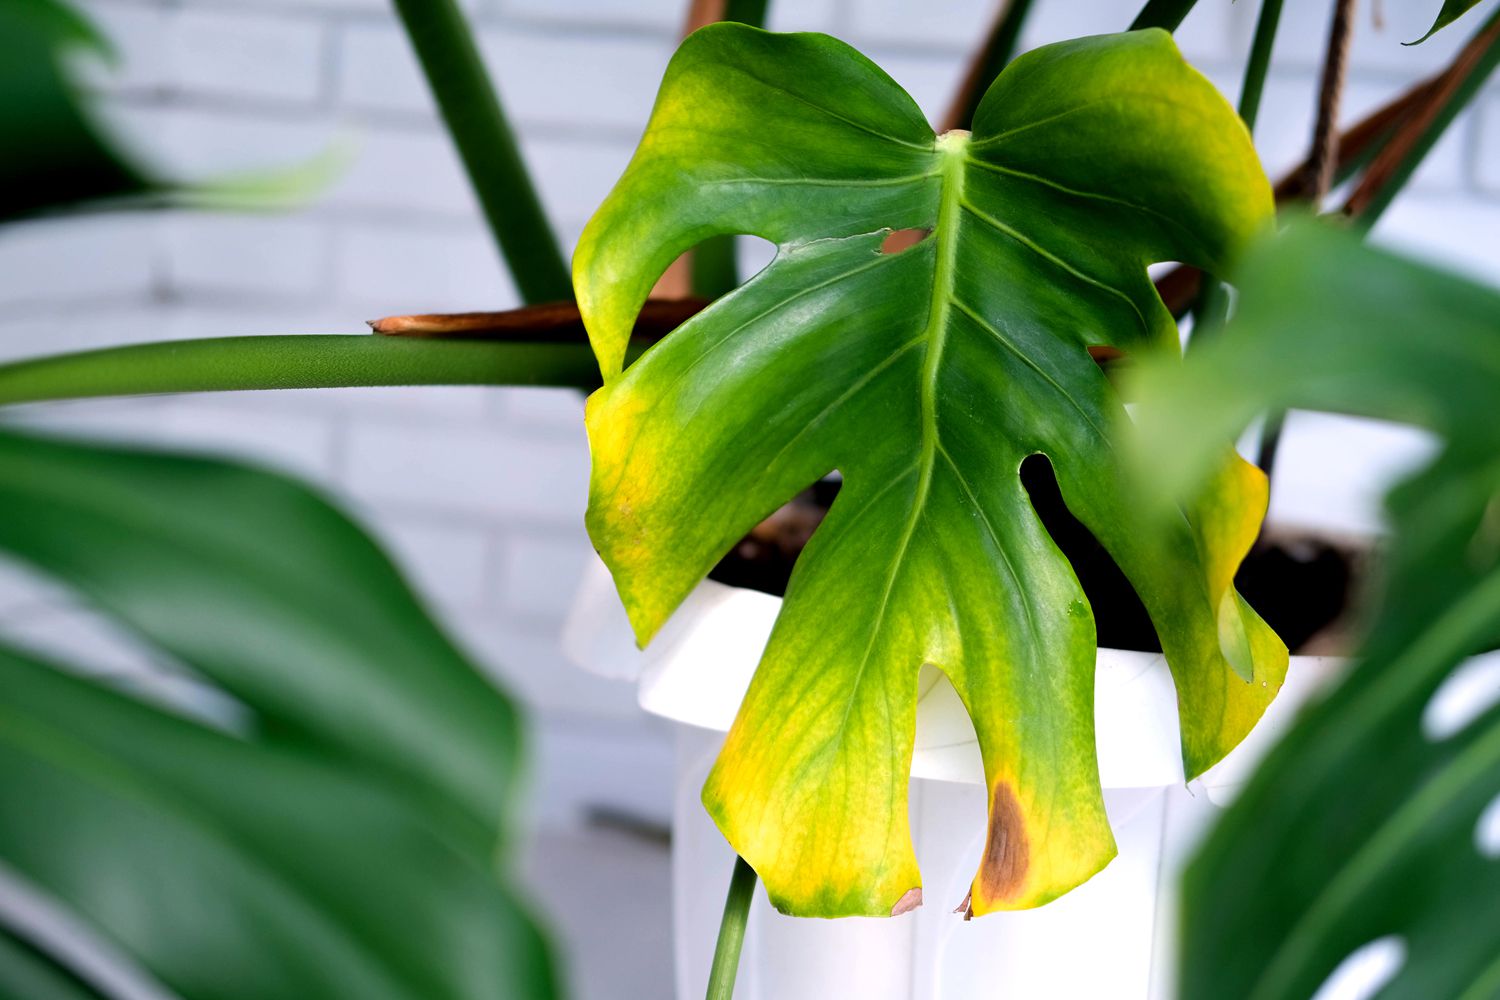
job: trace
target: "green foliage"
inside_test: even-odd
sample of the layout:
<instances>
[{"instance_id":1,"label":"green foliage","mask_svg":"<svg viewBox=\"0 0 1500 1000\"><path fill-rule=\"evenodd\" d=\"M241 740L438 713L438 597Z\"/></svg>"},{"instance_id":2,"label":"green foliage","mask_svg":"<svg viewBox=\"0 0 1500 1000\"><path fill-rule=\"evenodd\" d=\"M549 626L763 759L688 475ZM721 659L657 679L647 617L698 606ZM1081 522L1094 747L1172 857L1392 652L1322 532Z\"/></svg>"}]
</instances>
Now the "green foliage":
<instances>
[{"instance_id":1,"label":"green foliage","mask_svg":"<svg viewBox=\"0 0 1500 1000\"><path fill-rule=\"evenodd\" d=\"M78 101L64 61L83 52L103 61L111 55L107 43L80 17L54 0L0 0L0 135L0 222L45 210L81 202L141 195L156 187L116 151Z\"/></svg>"},{"instance_id":2,"label":"green foliage","mask_svg":"<svg viewBox=\"0 0 1500 1000\"><path fill-rule=\"evenodd\" d=\"M1032 511L1017 470L1029 454L1048 456L1069 504L1129 574L1158 628L1180 690L1186 768L1198 774L1237 744L1278 690L1286 649L1232 590L1231 578L1264 513L1264 480L1244 463L1229 464L1155 545L1132 508L1110 428L1122 406L1087 349L1177 352L1177 331L1145 272L1150 261L1186 260L1218 272L1271 214L1271 195L1242 123L1161 31L1095 37L1042 48L1012 62L978 108L974 131L934 135L911 98L873 64L835 39L714 25L688 38L670 65L648 129L625 175L584 233L574 263L575 289L607 382L587 412L594 462L588 527L615 578L639 639L645 643L734 540L810 481L838 468L843 491L800 560L770 645L704 794L710 812L783 910L808 915L885 914L920 881L907 830L906 796L918 667L939 665L962 695L978 731L991 790L990 847L971 896L975 913L1041 904L1086 879L1113 856L1093 751L1094 620L1071 569ZM632 323L655 279L679 253L712 235L752 232L779 245L776 261L620 372ZM928 229L928 238L901 253L881 252L890 231Z\"/></svg>"},{"instance_id":3,"label":"green foliage","mask_svg":"<svg viewBox=\"0 0 1500 1000\"><path fill-rule=\"evenodd\" d=\"M1186 998L1289 1000L1309 996L1349 952L1373 939L1398 934L1406 944L1406 961L1381 998L1492 997L1500 987L1500 864L1476 849L1476 823L1500 791L1500 707L1492 706L1454 733L1429 733L1423 723L1430 699L1463 658L1500 644L1500 425L1493 419L1500 386L1500 293L1361 245L1351 236L1308 222L1257 251L1242 270L1242 311L1233 326L1180 369L1148 371L1141 379L1143 434L1162 488L1173 490L1210 469L1216 441L1240 429L1264 406L1314 408L1413 422L1434 430L1444 442L1439 457L1393 492L1388 504L1396 536L1386 560L1382 595L1357 669L1333 695L1313 709L1270 757L1215 831L1188 874L1183 921L1183 990Z\"/></svg>"},{"instance_id":4,"label":"green foliage","mask_svg":"<svg viewBox=\"0 0 1500 1000\"><path fill-rule=\"evenodd\" d=\"M1470 10L1479 4L1483 0L1445 0L1434 23L1427 33L1420 38L1408 44L1419 44L1425 41L1440 30L1455 22Z\"/></svg>"},{"instance_id":5,"label":"green foliage","mask_svg":"<svg viewBox=\"0 0 1500 1000\"><path fill-rule=\"evenodd\" d=\"M233 700L237 717L228 731L184 718L69 674L88 664L47 665L17 650L0 651L0 789L27 808L0 810L0 856L24 877L60 899L187 1000L345 995L422 998L549 997L554 992L548 958L535 929L509 889L492 873L513 795L519 736L515 709L437 631L389 562L363 533L313 493L281 477L218 461L75 444L5 433L0 438L0 548L77 589L157 651Z\"/></svg>"}]
</instances>

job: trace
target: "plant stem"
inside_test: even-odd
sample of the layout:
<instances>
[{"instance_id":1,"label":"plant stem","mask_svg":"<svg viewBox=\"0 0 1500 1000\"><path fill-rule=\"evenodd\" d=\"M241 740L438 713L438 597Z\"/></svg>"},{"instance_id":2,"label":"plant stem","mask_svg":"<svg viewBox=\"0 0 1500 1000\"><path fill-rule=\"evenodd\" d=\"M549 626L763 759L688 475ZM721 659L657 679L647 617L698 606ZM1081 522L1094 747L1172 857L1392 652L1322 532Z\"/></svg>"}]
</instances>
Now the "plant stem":
<instances>
[{"instance_id":1,"label":"plant stem","mask_svg":"<svg viewBox=\"0 0 1500 1000\"><path fill-rule=\"evenodd\" d=\"M1387 139L1344 208L1360 231L1367 234L1434 147L1446 130L1474 97L1500 63L1500 12L1496 12L1462 50L1451 68L1434 80L1436 88L1416 113L1425 124L1413 141L1403 142L1399 137ZM1284 412L1268 413L1263 429L1256 464L1269 476L1274 470L1285 419Z\"/></svg>"},{"instance_id":2,"label":"plant stem","mask_svg":"<svg viewBox=\"0 0 1500 1000\"><path fill-rule=\"evenodd\" d=\"M724 909L705 1000L732 1000L735 981L751 902L753 898L757 877L755 872L743 858L737 856Z\"/></svg>"},{"instance_id":3,"label":"plant stem","mask_svg":"<svg viewBox=\"0 0 1500 1000\"><path fill-rule=\"evenodd\" d=\"M719 297L735 289L739 282L736 242L734 235L720 235L708 238L692 252L690 264L690 288L694 295L710 299ZM726 0L721 20L743 23L755 27L764 27L770 0Z\"/></svg>"},{"instance_id":4,"label":"plant stem","mask_svg":"<svg viewBox=\"0 0 1500 1000\"><path fill-rule=\"evenodd\" d=\"M599 382L598 366L587 343L513 342L417 339L379 336L316 335L231 337L130 345L30 360L0 366L0 405L62 399L207 391L413 385L526 385L595 388Z\"/></svg>"},{"instance_id":5,"label":"plant stem","mask_svg":"<svg viewBox=\"0 0 1500 1000\"><path fill-rule=\"evenodd\" d=\"M974 114L992 82L1012 59L1026 18L1034 0L1006 0L984 44L976 54L943 123L943 130L972 128Z\"/></svg>"},{"instance_id":6,"label":"plant stem","mask_svg":"<svg viewBox=\"0 0 1500 1000\"><path fill-rule=\"evenodd\" d=\"M490 229L523 300L529 303L573 298L569 267L548 221L470 29L455 0L393 0L454 142Z\"/></svg>"},{"instance_id":7,"label":"plant stem","mask_svg":"<svg viewBox=\"0 0 1500 1000\"><path fill-rule=\"evenodd\" d=\"M1284 0L1264 0L1260 11L1242 86L1238 112L1252 137ZM1192 307L1194 326L1190 345L1203 343L1225 324L1228 312L1228 295L1223 283L1214 276L1205 272L1201 277L1199 293Z\"/></svg>"},{"instance_id":8,"label":"plant stem","mask_svg":"<svg viewBox=\"0 0 1500 1000\"><path fill-rule=\"evenodd\" d=\"M1129 30L1136 30L1154 27L1162 28L1169 31L1175 31L1193 7L1197 0L1149 0L1131 24Z\"/></svg>"},{"instance_id":9,"label":"plant stem","mask_svg":"<svg viewBox=\"0 0 1500 1000\"><path fill-rule=\"evenodd\" d=\"M1378 183L1369 191L1363 183L1351 196L1347 210L1353 215L1360 230L1368 232L1399 193L1459 114L1466 108L1500 63L1500 12L1495 12L1460 54L1454 78L1441 87L1429 112L1427 123L1413 142L1390 153L1396 161L1388 165L1378 158L1366 175Z\"/></svg>"},{"instance_id":10,"label":"plant stem","mask_svg":"<svg viewBox=\"0 0 1500 1000\"><path fill-rule=\"evenodd\" d=\"M1264 0L1258 18L1242 86L1238 111L1248 130L1253 134L1266 79L1284 0Z\"/></svg>"},{"instance_id":11,"label":"plant stem","mask_svg":"<svg viewBox=\"0 0 1500 1000\"><path fill-rule=\"evenodd\" d=\"M1317 114L1308 166L1308 200L1315 209L1320 207L1332 185L1339 154L1338 147L1340 133L1337 125L1347 71L1355 0L1336 0L1330 24L1328 42L1320 81Z\"/></svg>"}]
</instances>

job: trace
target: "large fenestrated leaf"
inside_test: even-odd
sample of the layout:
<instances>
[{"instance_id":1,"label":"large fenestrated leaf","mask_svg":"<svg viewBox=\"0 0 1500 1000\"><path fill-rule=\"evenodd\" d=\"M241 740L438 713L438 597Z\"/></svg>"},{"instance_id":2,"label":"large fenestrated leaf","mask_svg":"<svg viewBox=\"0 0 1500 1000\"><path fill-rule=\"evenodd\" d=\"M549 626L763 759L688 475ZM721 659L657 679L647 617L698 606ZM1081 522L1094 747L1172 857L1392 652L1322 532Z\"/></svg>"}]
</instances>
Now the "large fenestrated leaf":
<instances>
[{"instance_id":1,"label":"large fenestrated leaf","mask_svg":"<svg viewBox=\"0 0 1500 1000\"><path fill-rule=\"evenodd\" d=\"M991 795L989 842L971 897L975 913L1041 904L1090 877L1114 854L1093 757L1093 617L1071 568L1038 522L1017 473L1027 455L1047 455L1069 505L1129 574L1156 623L1179 687L1186 769L1196 775L1236 745L1274 695L1285 673L1285 648L1232 590L1232 575L1264 512L1264 479L1238 462L1155 545L1132 510L1111 436L1119 402L1088 349L1176 351L1177 332L1146 274L1150 261L1183 260L1226 274L1233 252L1271 216L1271 192L1236 115L1158 30L1046 46L1016 60L990 88L970 133L935 135L910 97L868 60L835 39L716 25L690 36L671 62L644 138L626 173L584 233L574 263L575 289L607 382L588 404L593 467L588 523L643 644L741 533L810 482L837 468L845 486L800 560L768 649L703 795L710 813L783 910L806 915L887 914L921 882L908 835L906 795L919 666L939 665L964 699L979 734ZM681 327L621 373L630 327L657 276L686 248L720 233L755 233L779 247L767 270ZM888 232L929 228L924 241L898 254L880 252Z\"/></svg>"},{"instance_id":2,"label":"large fenestrated leaf","mask_svg":"<svg viewBox=\"0 0 1500 1000\"><path fill-rule=\"evenodd\" d=\"M1354 237L1309 223L1259 250L1244 269L1241 316L1223 335L1178 370L1155 372L1142 380L1144 431L1164 488L1175 488L1209 467L1217 435L1246 424L1261 406L1328 409L1422 424L1444 439L1440 456L1392 493L1388 504L1395 535L1360 662L1339 690L1313 709L1274 751L1212 835L1187 875L1182 926L1183 995L1191 1000L1297 1000L1312 995L1347 955L1370 941L1397 934L1404 942L1405 961L1378 996L1386 1000L1495 997L1500 990L1500 859L1480 854L1476 830L1483 810L1500 796L1500 706L1491 706L1453 732L1435 728L1428 704L1463 657L1500 645L1500 293L1358 244Z\"/></svg>"},{"instance_id":3,"label":"large fenestrated leaf","mask_svg":"<svg viewBox=\"0 0 1500 1000\"><path fill-rule=\"evenodd\" d=\"M0 860L81 917L186 1000L339 996L471 1000L553 996L549 958L528 916L496 873L518 762L518 722L514 707L441 635L383 553L363 533L317 495L285 478L223 461L47 440L4 431L0 439L0 549L81 592L154 649L237 702L244 716L233 734L188 721L0 647L0 844ZM30 963L11 972L43 976L47 968Z\"/></svg>"}]
</instances>

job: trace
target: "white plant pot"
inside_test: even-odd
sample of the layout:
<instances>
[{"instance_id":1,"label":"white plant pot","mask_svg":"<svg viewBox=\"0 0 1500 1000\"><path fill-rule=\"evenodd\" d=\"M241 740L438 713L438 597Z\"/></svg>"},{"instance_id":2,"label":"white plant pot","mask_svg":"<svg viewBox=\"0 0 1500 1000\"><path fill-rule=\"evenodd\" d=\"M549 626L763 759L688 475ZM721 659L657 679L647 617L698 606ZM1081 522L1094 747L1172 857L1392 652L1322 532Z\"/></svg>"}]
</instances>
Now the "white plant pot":
<instances>
[{"instance_id":1,"label":"white plant pot","mask_svg":"<svg viewBox=\"0 0 1500 1000\"><path fill-rule=\"evenodd\" d=\"M925 905L902 917L805 920L778 915L758 891L741 963L736 1000L966 1000L975 996L1165 1000L1172 994L1172 911L1177 872L1201 829L1244 782L1255 762L1289 725L1299 707L1336 676L1343 663L1335 658L1294 657L1282 693L1245 743L1200 780L1186 784L1180 757L1175 692L1160 654L1100 649L1096 685L1096 733L1101 778L1120 855L1103 871L1064 898L1036 910L991 915L967 922L951 911L964 899L980 857L986 825L982 768L972 725L953 689L938 671L924 668L912 766L911 828L923 876ZM679 724L673 839L676 996L696 1000L704 994L734 855L699 803L699 792L753 673L781 604L779 598L706 581L693 593L643 654L636 650L607 573L599 565L585 582L563 635L570 656L594 672L637 681L642 708Z\"/></svg>"}]
</instances>

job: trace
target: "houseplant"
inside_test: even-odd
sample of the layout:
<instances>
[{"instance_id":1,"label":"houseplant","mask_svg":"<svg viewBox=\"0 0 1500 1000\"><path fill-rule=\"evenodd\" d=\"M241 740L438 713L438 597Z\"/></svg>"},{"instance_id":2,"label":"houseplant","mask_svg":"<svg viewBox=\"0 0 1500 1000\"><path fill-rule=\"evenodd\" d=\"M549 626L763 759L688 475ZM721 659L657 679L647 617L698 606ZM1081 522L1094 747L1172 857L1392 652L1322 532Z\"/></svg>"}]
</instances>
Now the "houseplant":
<instances>
[{"instance_id":1,"label":"houseplant","mask_svg":"<svg viewBox=\"0 0 1500 1000\"><path fill-rule=\"evenodd\" d=\"M360 384L369 382L471 381L488 379L509 383L527 378L587 384L590 379L582 363L583 353L576 344L539 343L400 343L380 340L273 338L174 346L171 351L159 348L136 349L104 355L37 363L10 369L4 376L12 399L122 391L152 391L169 389L292 386L310 384ZM1241 506L1238 535L1226 545L1206 544L1207 558L1199 555L1199 547L1193 539L1186 540L1179 534L1175 550L1179 557L1191 561L1202 559L1202 564L1194 568L1198 575L1213 577L1215 594L1225 599L1227 613L1212 607L1207 615L1196 614L1196 627L1188 630L1194 639L1183 643L1208 650L1207 659L1216 660L1221 656L1228 669L1236 665L1253 676L1259 652L1274 662L1279 657L1271 640L1251 616L1243 615L1228 586L1228 575L1237 559L1236 549L1249 544L1247 535L1253 533L1253 519L1242 516L1248 510L1253 514L1253 496L1247 504L1243 495L1232 495L1230 507ZM428 30L413 35L422 51L440 98L449 86L458 96L445 101L451 120L467 122L469 127L457 129L461 147L479 177L479 184L492 192L497 190L495 176L506 177L503 171L487 176L480 165L486 162L486 151L505 153L504 135L474 124L476 116L462 117L464 97L476 98L472 107L491 108L491 118L498 120L498 107L464 90L472 81L472 49L462 49L461 43L453 43L451 8L442 5L433 8L440 15L422 21ZM1085 795L1084 811L1091 813L1091 823L1081 824L1087 850L1080 850L1075 857L1070 852L1051 867L1039 864L1019 873L1022 885L1012 886L1005 878L995 882L994 891L978 893L977 910L1008 902L1036 902L1081 876L1082 871L1097 863L1106 851L1107 831L1101 830L1096 795ZM945 178L930 178L937 183L916 186L922 187L903 204L898 199L889 206L902 222L910 222L914 228L932 223L936 228L952 230L942 225L945 205L949 213L957 213L964 209L957 197L944 198L936 188L950 193L958 189L955 183L968 169L962 162L965 141L957 135L950 135L937 161ZM1196 255L1185 254L1216 270L1229 267L1227 253L1248 231L1247 221L1264 215L1266 209L1240 211L1237 198L1231 194L1224 203L1190 206L1206 229L1218 229L1218 239L1201 241L1215 245L1195 247ZM933 274L938 270L935 264L921 264L933 256L937 248L952 242L943 231L936 234L927 244L889 255L891 260L880 265L895 274L908 275L909 270L920 273L925 266ZM881 886L880 893L871 898L859 899L847 892L841 900L834 900L831 909L863 908L887 913L911 886ZM601 352L610 375L626 352L624 322L617 315L609 321L600 342L605 348ZM1134 295L1126 297L1152 310L1146 337L1163 341L1169 329L1140 274L1135 275ZM1050 576L1047 581L1073 596L1063 606L1070 606L1077 588L1067 588L1066 571L1053 555L1040 559ZM1143 19L1179 19L1191 4L1149 3ZM1089 368L1085 374L1076 357L1087 344L1073 343L1075 349L1070 377L1087 381L1093 391L1102 392L1102 377ZM1243 731L1245 720L1233 732L1212 734L1223 742L1208 741L1197 763L1203 763L1232 743L1235 733ZM1079 623L1072 624L1063 640L1076 667L1081 644L1078 642L1086 623L1085 615L1078 615ZM1090 59L1097 53L1108 54L1126 43L1100 43L1097 51L1086 46L1070 49L1072 58ZM863 84L878 83L880 78L848 57L843 62L857 70L850 75ZM527 290L528 299L558 294L551 279L538 279L534 287ZM932 470L937 468L934 448L925 447L924 464L928 471L917 477L916 482L926 481L931 490ZM1223 124L1225 118L1220 107L1209 115L1220 124L1210 129L1210 138L1222 138L1234 132ZM1121 244L1134 247L1136 239L1150 241L1134 228L1125 227L1115 234ZM1086 783L1090 780L1077 766L1078 752L1086 753L1086 742L1080 749L1076 728L1072 739L1073 773ZM1001 849L996 867L1015 875L1020 866ZM1009 798L995 812L1002 817L1024 816L1025 809L1012 809ZM1070 686L1074 709L1086 696L1075 675ZM486 202L493 213L503 218L504 188L499 188L501 195ZM887 788L900 783L899 768L885 764ZM1161 39L1138 36L1129 45L1161 47ZM813 260L816 251L841 249L836 247L819 247L798 259L805 267L820 261ZM444 44L459 44L458 59L442 59ZM1185 76L1177 79L1189 81L1183 85L1201 97L1205 90L1199 84L1191 84L1193 77ZM710 235L715 225L727 225L723 220L711 220L695 235ZM909 862L905 868L893 872L888 882L911 874ZM920 527L914 518L903 531L913 538ZM955 250L954 263L946 266L953 275L963 266ZM1254 484L1254 475L1240 471L1244 487ZM792 207L803 214L812 214L807 203L795 203ZM751 497L748 503L770 504L767 496ZM999 824L1000 832L1007 835L1014 829L1007 821ZM899 101L886 92L886 111ZM1391 139L1397 127L1388 123L1384 138ZM660 607L646 609L646 620L660 613ZM806 42L810 48L833 48L822 42ZM1199 518L1200 535L1210 534L1202 530L1211 520ZM1139 573L1150 575L1154 568L1138 564ZM409 21L419 5L405 5ZM1215 208L1235 218L1229 222L1215 214ZM901 890L894 899L884 899L893 887ZM909 859L909 852L897 849L894 856ZM1048 61L1039 57L1029 64L1033 68ZM1165 580L1163 586L1168 590L1179 580ZM679 568L675 572L679 577L694 575ZM918 398L935 399L934 394L917 393ZM912 141L930 146L930 137ZM733 541L732 534L715 528L720 535L731 534L724 542ZM932 218L932 198L936 198L937 212ZM1440 106L1448 109L1456 104L1451 99ZM654 598L658 605L671 602L658 596ZM658 352L657 357L670 357L673 351ZM874 220L878 227L888 222L884 218ZM909 114L903 127L913 127ZM1170 66L1170 61L1145 64ZM1245 185L1247 189L1261 186L1259 182ZM1069 863L1078 869L1072 872L1065 871ZM644 298L644 291L639 287L633 291ZM638 275L632 282L638 287L642 279ZM1010 795L1018 801L1020 797L1013 788ZM1225 637L1218 634L1221 625L1225 626ZM1171 608L1171 600L1163 600L1162 605ZM732 307L727 301L719 313ZM620 394L613 390L609 398L617 398ZM1164 245L1178 245L1164 238ZM978 635L988 634L986 629L979 630ZM1148 177L1162 168L1148 171ZM918 158L903 153L917 163ZM1035 884L1024 884L1031 877ZM741 34L740 38L759 38ZM873 256L875 246L867 248ZM1096 467L1087 471L1097 475ZM1017 488L1012 484L1012 499ZM525 225L536 221L523 219ZM718 38L728 33L720 30ZM1129 538L1116 544L1125 545Z\"/></svg>"}]
</instances>

